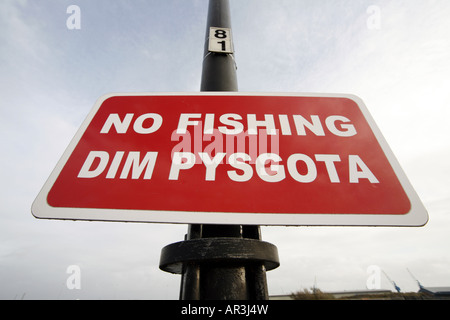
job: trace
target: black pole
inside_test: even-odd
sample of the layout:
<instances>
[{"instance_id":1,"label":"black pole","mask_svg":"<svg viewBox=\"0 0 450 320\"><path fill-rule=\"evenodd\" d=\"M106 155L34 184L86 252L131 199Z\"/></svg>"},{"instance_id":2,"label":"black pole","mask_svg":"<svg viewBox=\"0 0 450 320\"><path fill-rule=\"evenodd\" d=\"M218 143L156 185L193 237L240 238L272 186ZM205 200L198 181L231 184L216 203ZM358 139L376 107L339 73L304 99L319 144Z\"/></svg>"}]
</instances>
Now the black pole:
<instances>
[{"instance_id":1,"label":"black pole","mask_svg":"<svg viewBox=\"0 0 450 320\"><path fill-rule=\"evenodd\" d=\"M238 91L236 68L232 54L212 53L208 50L210 27L231 28L231 17L229 4L229 0L210 0L209 3L207 23L205 34L204 56L202 72L201 87L200 91ZM207 297L215 298L215 294L220 289L220 294L225 300L229 299L246 299L246 289L245 268L237 266L235 267L226 266L224 269L219 266L214 266L210 268L204 266L202 282L210 283L205 288ZM241 226L202 225L202 238L219 237L231 237L242 238L242 233ZM230 284L234 288L227 288Z\"/></svg>"},{"instance_id":2,"label":"black pole","mask_svg":"<svg viewBox=\"0 0 450 320\"><path fill-rule=\"evenodd\" d=\"M261 241L260 226L224 225L189 225L188 232L183 242L176 243L163 248L161 255L160 268L165 271L182 274L180 300L268 300L268 293L266 277L266 271L279 267L277 248L271 244ZM229 0L210 0L209 4L201 85L201 91L238 91L235 60L232 53L210 52L208 48L210 27L231 28Z\"/></svg>"},{"instance_id":3,"label":"black pole","mask_svg":"<svg viewBox=\"0 0 450 320\"><path fill-rule=\"evenodd\" d=\"M236 65L234 59L233 54L214 53L208 51L209 35L210 27L231 28L231 23L229 1L227 0L210 0L209 5L205 40L201 87L201 91L238 91L237 77L236 70Z\"/></svg>"}]
</instances>

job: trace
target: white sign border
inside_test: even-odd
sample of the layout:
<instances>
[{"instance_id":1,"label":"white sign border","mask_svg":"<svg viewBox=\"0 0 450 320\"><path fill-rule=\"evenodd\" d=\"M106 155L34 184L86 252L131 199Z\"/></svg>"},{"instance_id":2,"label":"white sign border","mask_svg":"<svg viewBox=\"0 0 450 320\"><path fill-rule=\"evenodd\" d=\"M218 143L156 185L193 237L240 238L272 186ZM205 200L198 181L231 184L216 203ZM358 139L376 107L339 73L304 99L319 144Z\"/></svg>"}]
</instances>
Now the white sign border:
<instances>
[{"instance_id":1,"label":"white sign border","mask_svg":"<svg viewBox=\"0 0 450 320\"><path fill-rule=\"evenodd\" d=\"M34 217L41 219L70 220L101 221L162 223L185 224L224 224L274 226L356 226L417 227L424 226L428 221L428 213L391 150L362 100L357 96L350 94L299 93L264 93L242 92L169 92L155 93L113 93L105 95L99 98L73 138L33 203L31 210ZM47 201L47 196L56 180L90 123L102 104L109 98L117 96L226 96L264 96L287 97L324 97L347 98L356 102L377 139L408 197L411 203L411 209L409 213L402 215L374 214L311 214L305 213L295 214L265 213L261 214L255 213L201 212L105 209L73 208L62 208L50 206Z\"/></svg>"}]
</instances>

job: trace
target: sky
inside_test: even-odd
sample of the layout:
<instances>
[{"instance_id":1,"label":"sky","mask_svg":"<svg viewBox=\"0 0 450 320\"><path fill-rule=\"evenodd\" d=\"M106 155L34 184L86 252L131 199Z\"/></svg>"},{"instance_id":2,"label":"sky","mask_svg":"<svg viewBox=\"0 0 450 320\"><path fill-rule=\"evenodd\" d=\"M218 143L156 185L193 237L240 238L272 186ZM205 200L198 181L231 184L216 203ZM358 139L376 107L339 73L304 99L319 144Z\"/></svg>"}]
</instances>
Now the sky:
<instances>
[{"instance_id":1,"label":"sky","mask_svg":"<svg viewBox=\"0 0 450 320\"><path fill-rule=\"evenodd\" d=\"M187 225L37 220L31 213L31 205L74 135L98 98L104 94L116 92L199 92L207 11L207 0L59 0L2 0L0 4L0 127L2 156L0 160L0 299L178 299L180 277L158 269L161 248L169 244L183 240ZM447 0L276 0L230 0L239 92L345 93L357 95L363 100L417 193L428 210L429 222L422 228L372 227L262 227L262 239L278 246L281 266L267 274L270 295L281 295L315 286L325 291L366 290L374 267L385 272L404 292L417 291L419 287L407 269L425 286L450 286L450 186L450 171L447 159L450 155L450 107L450 41L448 37L450 4ZM395 290L386 276L381 272L379 288ZM71 5L79 7L79 25L73 25Z\"/></svg>"}]
</instances>

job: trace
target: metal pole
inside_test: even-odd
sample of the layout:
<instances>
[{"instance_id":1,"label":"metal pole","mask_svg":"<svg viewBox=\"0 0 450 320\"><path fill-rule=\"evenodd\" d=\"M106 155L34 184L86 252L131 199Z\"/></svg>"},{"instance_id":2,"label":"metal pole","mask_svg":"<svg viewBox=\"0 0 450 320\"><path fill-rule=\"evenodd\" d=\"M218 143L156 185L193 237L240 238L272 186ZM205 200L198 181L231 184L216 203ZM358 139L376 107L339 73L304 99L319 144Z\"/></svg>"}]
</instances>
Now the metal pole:
<instances>
[{"instance_id":1,"label":"metal pole","mask_svg":"<svg viewBox=\"0 0 450 320\"><path fill-rule=\"evenodd\" d=\"M229 1L227 0L210 0L209 5L205 41L203 67L202 72L201 91L238 91L238 88L235 62L232 54L214 53L208 52L209 32L210 27L231 28L231 23Z\"/></svg>"},{"instance_id":2,"label":"metal pole","mask_svg":"<svg viewBox=\"0 0 450 320\"><path fill-rule=\"evenodd\" d=\"M234 59L232 54L212 53L208 52L209 33L210 27L231 28L231 17L229 4L229 0L210 0L209 3L207 23L205 34L204 56L202 72L201 87L200 91L238 91L236 68ZM205 266L202 270L202 277L201 282L206 291L205 296L212 299L222 299L226 300L231 299L238 300L247 299L247 285L244 267L234 267L228 266L224 268L217 266ZM231 237L242 238L242 226L202 225L202 237L206 238L215 237Z\"/></svg>"},{"instance_id":3,"label":"metal pole","mask_svg":"<svg viewBox=\"0 0 450 320\"><path fill-rule=\"evenodd\" d=\"M268 300L268 292L266 278L266 271L278 267L278 253L276 247L261 240L260 226L224 225L189 225L185 241L167 246L161 252L160 268L166 271L182 274L180 293L180 300ZM238 91L235 60L232 53L225 53L209 52L208 47L210 27L231 28L229 0L210 0L209 4L201 85L201 91Z\"/></svg>"}]
</instances>

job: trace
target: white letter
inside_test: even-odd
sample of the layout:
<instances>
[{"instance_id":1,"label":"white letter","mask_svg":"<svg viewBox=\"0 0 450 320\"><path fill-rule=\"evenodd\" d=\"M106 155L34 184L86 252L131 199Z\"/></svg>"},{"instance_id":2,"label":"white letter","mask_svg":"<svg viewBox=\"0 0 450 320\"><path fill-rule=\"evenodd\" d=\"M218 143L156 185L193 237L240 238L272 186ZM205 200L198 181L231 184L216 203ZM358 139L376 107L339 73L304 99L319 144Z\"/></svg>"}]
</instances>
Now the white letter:
<instances>
[{"instance_id":1,"label":"white letter","mask_svg":"<svg viewBox=\"0 0 450 320\"><path fill-rule=\"evenodd\" d=\"M216 170L217 166L221 163L226 154L224 153L220 153L220 152L215 155L213 159L211 159L207 153L201 152L200 151L199 155L203 162L206 168L206 175L205 180L208 181L214 181L215 179Z\"/></svg>"},{"instance_id":2,"label":"white letter","mask_svg":"<svg viewBox=\"0 0 450 320\"><path fill-rule=\"evenodd\" d=\"M381 28L381 10L379 6L376 5L372 5L367 8L367 14L371 14L370 15L367 20L367 28L370 30L380 30Z\"/></svg>"},{"instance_id":3,"label":"white letter","mask_svg":"<svg viewBox=\"0 0 450 320\"><path fill-rule=\"evenodd\" d=\"M158 114L152 113L147 113L149 114L144 114L138 117L135 122L133 128L136 133L147 134L153 133L154 132L158 130L161 126L163 121L162 117ZM148 119L151 118L154 120L152 125L148 128L143 128L143 122L147 119Z\"/></svg>"},{"instance_id":4,"label":"white letter","mask_svg":"<svg viewBox=\"0 0 450 320\"><path fill-rule=\"evenodd\" d=\"M290 175L297 181L303 183L308 183L312 182L316 179L317 175L317 169L312 159L306 155L302 154L292 154L288 159L287 165ZM297 169L297 161L302 161L306 164L307 168L307 173L304 175L300 174Z\"/></svg>"},{"instance_id":5,"label":"white letter","mask_svg":"<svg viewBox=\"0 0 450 320\"><path fill-rule=\"evenodd\" d=\"M277 182L281 181L286 178L284 167L277 164L271 164L270 170L276 172L276 174L272 175L268 173L265 167L266 162L270 160L276 162L278 162L282 160L280 156L276 154L269 153L265 153L260 155L256 160L256 171L261 179L267 182Z\"/></svg>"},{"instance_id":6,"label":"white letter","mask_svg":"<svg viewBox=\"0 0 450 320\"><path fill-rule=\"evenodd\" d=\"M126 114L126 115L123 121L121 121L118 114L110 114L107 119L103 127L100 132L101 133L109 133L109 129L110 130L113 124L118 134L123 134L127 132L129 126L134 115L135 114L129 113L131 114Z\"/></svg>"},{"instance_id":7,"label":"white letter","mask_svg":"<svg viewBox=\"0 0 450 320\"><path fill-rule=\"evenodd\" d=\"M125 152L121 151L117 151L115 155L113 160L108 171L106 178L109 179L114 179L118 169L121 161Z\"/></svg>"},{"instance_id":8,"label":"white letter","mask_svg":"<svg viewBox=\"0 0 450 320\"><path fill-rule=\"evenodd\" d=\"M221 116L220 117L220 122L225 125L232 126L235 128L233 129L228 129L228 128L224 126L218 127L218 129L221 133L226 134L235 135L239 134L244 131L243 130L244 127L243 124L237 121L233 121L236 120L242 120L241 116L237 114L225 114ZM231 119L229 118L234 119L235 120L230 120Z\"/></svg>"},{"instance_id":9,"label":"white letter","mask_svg":"<svg viewBox=\"0 0 450 320\"><path fill-rule=\"evenodd\" d=\"M71 5L67 8L66 13L69 14L73 13L72 15L68 17L66 21L66 25L69 30L80 29L81 29L81 11L79 6L75 5Z\"/></svg>"},{"instance_id":10,"label":"white letter","mask_svg":"<svg viewBox=\"0 0 450 320\"><path fill-rule=\"evenodd\" d=\"M181 114L180 117L178 126L177 130L177 134L185 134L187 130L187 126L190 125L196 126L200 123L197 121L189 121L189 118L201 118L201 114Z\"/></svg>"},{"instance_id":11,"label":"white letter","mask_svg":"<svg viewBox=\"0 0 450 320\"><path fill-rule=\"evenodd\" d=\"M236 170L231 170L227 172L230 179L234 181L240 182L244 182L249 180L252 178L253 174L253 170L250 164L243 162L246 161L251 161L251 157L248 154L244 153L233 153L235 154L231 154L228 160L230 165L235 168L243 171L244 173L242 175L238 175ZM237 159L241 159L243 161L238 161Z\"/></svg>"},{"instance_id":12,"label":"white letter","mask_svg":"<svg viewBox=\"0 0 450 320\"><path fill-rule=\"evenodd\" d=\"M372 172L370 170L358 155L349 155L349 165L350 183L359 183L359 179L363 179L364 178L368 179L371 183L379 183L379 182ZM361 171L358 171L358 165L361 169Z\"/></svg>"},{"instance_id":13,"label":"white letter","mask_svg":"<svg viewBox=\"0 0 450 320\"><path fill-rule=\"evenodd\" d=\"M370 290L376 290L381 288L381 268L375 265L372 265L367 268L367 273L370 274L366 282L366 287Z\"/></svg>"},{"instance_id":14,"label":"white letter","mask_svg":"<svg viewBox=\"0 0 450 320\"><path fill-rule=\"evenodd\" d=\"M85 161L78 175L78 178L92 178L96 177L102 173L106 167L108 163L109 159L109 155L107 152L103 151L91 151ZM100 158L100 162L97 167L97 168L91 171L90 170L91 167L93 163L96 158Z\"/></svg>"},{"instance_id":15,"label":"white letter","mask_svg":"<svg viewBox=\"0 0 450 320\"><path fill-rule=\"evenodd\" d=\"M214 119L215 115L213 114L206 114L205 116L204 133L206 135L213 134L214 128Z\"/></svg>"},{"instance_id":16,"label":"white letter","mask_svg":"<svg viewBox=\"0 0 450 320\"><path fill-rule=\"evenodd\" d=\"M261 121L256 120L256 115L254 114L249 114L247 115L248 127L248 134L251 135L257 135L257 127L265 127L268 134L271 135L275 135L277 134L275 128L274 119L273 115L268 114L264 115L265 119L266 120L259 120Z\"/></svg>"},{"instance_id":17,"label":"white letter","mask_svg":"<svg viewBox=\"0 0 450 320\"><path fill-rule=\"evenodd\" d=\"M147 167L144 177L145 180L151 179L157 156L157 152L147 152L144 158L139 164L140 152L129 152L128 156L121 174L119 179L127 179L128 174L132 166L133 167L132 172L132 179L139 179L140 176L145 167Z\"/></svg>"},{"instance_id":18,"label":"white letter","mask_svg":"<svg viewBox=\"0 0 450 320\"><path fill-rule=\"evenodd\" d=\"M287 115L279 115L280 127L281 125L281 131L283 135L292 135L289 122L288 117Z\"/></svg>"},{"instance_id":19,"label":"white letter","mask_svg":"<svg viewBox=\"0 0 450 320\"><path fill-rule=\"evenodd\" d=\"M334 183L339 183L340 181L335 167L334 162L340 162L340 158L339 155L327 155L323 154L325 155L315 155L316 161L321 161L325 162L326 168L331 182Z\"/></svg>"},{"instance_id":20,"label":"white letter","mask_svg":"<svg viewBox=\"0 0 450 320\"><path fill-rule=\"evenodd\" d=\"M336 128L335 122L338 121L346 122L350 122L351 121L347 118L342 116L331 116L326 119L326 125L330 132L331 132L337 136L348 137L353 136L357 134L356 130L352 124L342 124L341 127L342 129L346 129L345 131L341 131Z\"/></svg>"},{"instance_id":21,"label":"white letter","mask_svg":"<svg viewBox=\"0 0 450 320\"><path fill-rule=\"evenodd\" d=\"M295 125L297 130L297 134L305 137L306 133L305 126L318 136L325 136L325 133L322 126L320 122L319 116L315 115L311 115L312 123L308 122L303 116L299 115L295 115L293 116Z\"/></svg>"},{"instance_id":22,"label":"white letter","mask_svg":"<svg viewBox=\"0 0 450 320\"><path fill-rule=\"evenodd\" d=\"M180 170L183 169L183 170L192 168L194 166L195 162L195 156L193 153L187 152L174 152L173 156L171 170L170 168L169 180L178 180ZM184 159L187 161L183 162L183 160Z\"/></svg>"},{"instance_id":23,"label":"white letter","mask_svg":"<svg viewBox=\"0 0 450 320\"><path fill-rule=\"evenodd\" d=\"M72 289L80 290L81 288L81 270L79 266L77 265L71 265L66 269L66 273L71 275L67 278L66 283L66 285L69 290L74 290Z\"/></svg>"}]
</instances>

